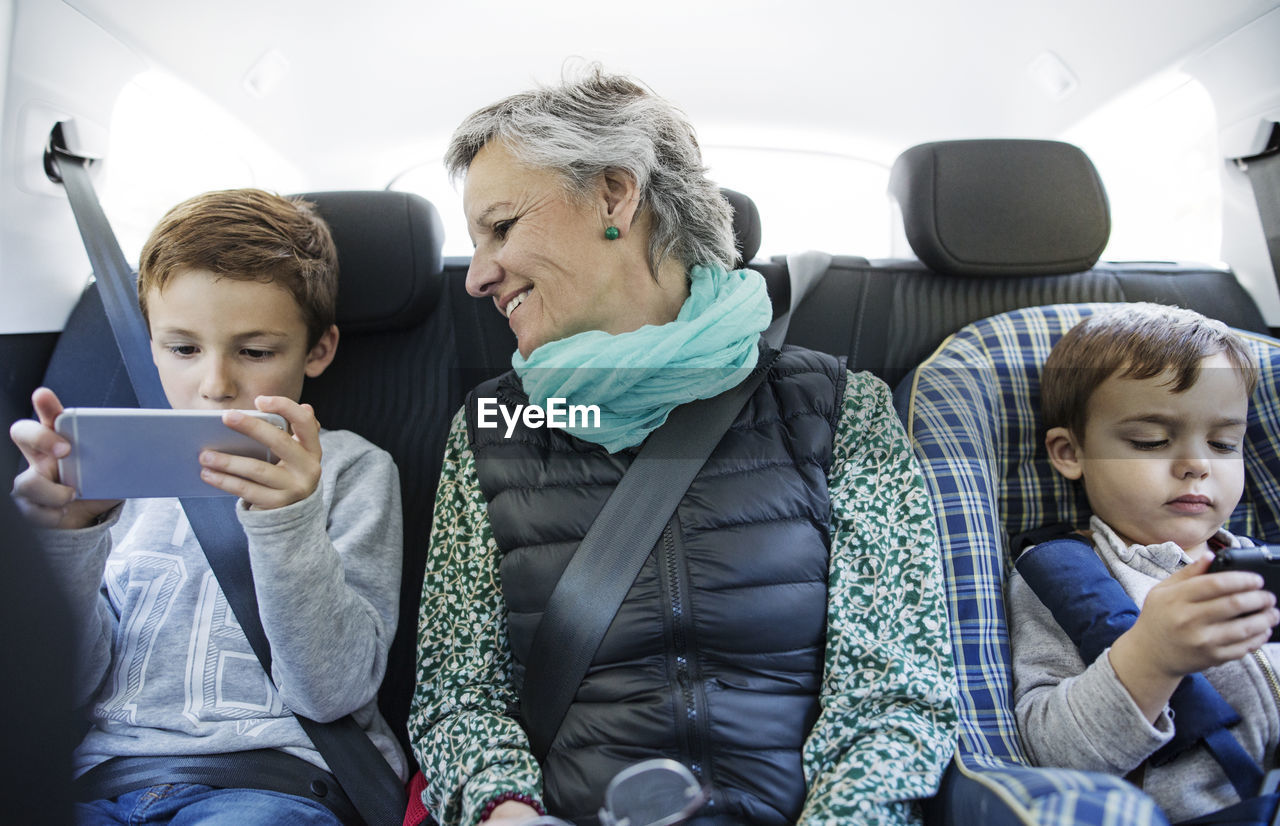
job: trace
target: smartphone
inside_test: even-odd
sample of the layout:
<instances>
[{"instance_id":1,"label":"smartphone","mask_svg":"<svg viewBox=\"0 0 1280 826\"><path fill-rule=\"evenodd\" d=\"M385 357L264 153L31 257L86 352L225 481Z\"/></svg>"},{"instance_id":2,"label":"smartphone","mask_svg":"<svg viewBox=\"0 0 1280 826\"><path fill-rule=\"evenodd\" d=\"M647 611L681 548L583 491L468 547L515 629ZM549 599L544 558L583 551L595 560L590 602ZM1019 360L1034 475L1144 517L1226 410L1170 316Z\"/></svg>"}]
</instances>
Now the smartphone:
<instances>
[{"instance_id":1,"label":"smartphone","mask_svg":"<svg viewBox=\"0 0 1280 826\"><path fill-rule=\"evenodd\" d=\"M70 455L58 461L61 482L75 488L80 499L116 499L170 497L202 497L230 495L201 480L198 456L204 448L273 462L275 458L264 445L222 424L222 410L188 410L113 408L67 408L57 417L53 428L72 444ZM279 415L244 409L245 414L261 418L285 430L286 422Z\"/></svg>"},{"instance_id":2,"label":"smartphone","mask_svg":"<svg viewBox=\"0 0 1280 826\"><path fill-rule=\"evenodd\" d=\"M1215 552L1215 557L1209 568L1209 572L1241 570L1256 572L1264 578L1264 587L1280 598L1280 546L1263 546L1243 548L1226 548ZM1270 642L1280 642L1280 624L1273 629Z\"/></svg>"}]
</instances>

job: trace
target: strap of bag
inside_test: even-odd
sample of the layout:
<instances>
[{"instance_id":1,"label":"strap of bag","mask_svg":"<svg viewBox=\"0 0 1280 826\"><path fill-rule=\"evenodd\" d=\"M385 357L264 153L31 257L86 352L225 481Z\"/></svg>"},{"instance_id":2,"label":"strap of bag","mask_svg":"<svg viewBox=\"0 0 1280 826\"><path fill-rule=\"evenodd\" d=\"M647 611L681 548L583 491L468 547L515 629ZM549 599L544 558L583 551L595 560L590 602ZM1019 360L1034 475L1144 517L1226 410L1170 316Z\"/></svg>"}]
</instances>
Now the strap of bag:
<instances>
[{"instance_id":1,"label":"strap of bag","mask_svg":"<svg viewBox=\"0 0 1280 826\"><path fill-rule=\"evenodd\" d=\"M1090 663L1136 622L1140 610L1089 544L1078 538L1063 537L1038 544L1019 555L1015 567L1078 649L1083 661ZM1173 738L1150 757L1153 766L1165 764L1199 741L1203 741L1243 800L1257 794L1263 777L1262 770L1227 728L1240 722L1240 716L1199 672L1184 677L1168 702L1176 721Z\"/></svg>"},{"instance_id":2,"label":"strap of bag","mask_svg":"<svg viewBox=\"0 0 1280 826\"><path fill-rule=\"evenodd\" d=\"M45 168L51 179L64 185L96 277L105 310L140 406L165 409L169 406L150 355L149 337L136 302L135 279L97 198L87 168L91 161L67 150L61 122L54 127L45 155ZM406 802L403 784L371 740L350 715L326 724L295 715L366 823L375 826L401 824ZM248 555L247 539L234 513L235 499L221 497L181 499L188 521L239 624L267 674L271 675L270 647L260 619Z\"/></svg>"},{"instance_id":3,"label":"strap of bag","mask_svg":"<svg viewBox=\"0 0 1280 826\"><path fill-rule=\"evenodd\" d=\"M774 357L761 361L745 381L718 396L683 405L672 411L666 423L651 434L590 527L553 591L533 637L521 700L522 719L535 754L541 762L546 756L605 633L689 485L752 394L766 376Z\"/></svg>"}]
</instances>

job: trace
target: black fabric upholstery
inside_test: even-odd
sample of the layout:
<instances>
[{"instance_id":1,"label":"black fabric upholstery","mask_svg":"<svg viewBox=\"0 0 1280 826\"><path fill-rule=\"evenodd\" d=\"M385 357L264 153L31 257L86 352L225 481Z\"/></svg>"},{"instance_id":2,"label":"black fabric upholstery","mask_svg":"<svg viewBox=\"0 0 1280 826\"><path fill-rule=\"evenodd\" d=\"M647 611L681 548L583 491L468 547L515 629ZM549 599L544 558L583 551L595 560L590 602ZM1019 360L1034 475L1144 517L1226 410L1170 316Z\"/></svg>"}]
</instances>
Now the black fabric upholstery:
<instances>
[{"instance_id":1,"label":"black fabric upholstery","mask_svg":"<svg viewBox=\"0 0 1280 826\"><path fill-rule=\"evenodd\" d=\"M6 495L0 503L0 621L5 631L0 643L0 658L6 677L0 684L0 702L15 712L7 722L0 750L0 810L6 823L58 826L72 823L72 752L83 730L73 711L73 686L77 645L66 599L51 584L50 558L41 551L33 531Z\"/></svg>"},{"instance_id":2,"label":"black fabric upholstery","mask_svg":"<svg viewBox=\"0 0 1280 826\"><path fill-rule=\"evenodd\" d=\"M445 279L451 311L457 334L456 339L458 359L464 382L469 388L510 368L511 355L516 351L517 341L506 319L497 309L492 298L472 298L466 291L465 281L470 259L455 258L445 261Z\"/></svg>"},{"instance_id":3,"label":"black fabric upholstery","mask_svg":"<svg viewBox=\"0 0 1280 826\"><path fill-rule=\"evenodd\" d=\"M772 305L772 319L776 320L789 311L791 296L791 286L785 257L768 262L760 261L750 261L749 268L758 272L764 277L768 294Z\"/></svg>"},{"instance_id":4,"label":"black fabric upholstery","mask_svg":"<svg viewBox=\"0 0 1280 826\"><path fill-rule=\"evenodd\" d=\"M890 284L887 280L872 276L873 269L865 258L834 256L826 273L809 291L792 313L786 343L846 357L876 343L864 341L861 331L875 320L865 318L869 314L875 316L886 311L889 297L886 291ZM878 364L875 360L858 355L848 359L849 366L870 362ZM779 257L772 260L786 272L786 260Z\"/></svg>"},{"instance_id":5,"label":"black fabric upholstery","mask_svg":"<svg viewBox=\"0 0 1280 826\"><path fill-rule=\"evenodd\" d=\"M37 333L19 333L0 335L0 386L0 422L10 422L32 415L30 396L39 385L44 368L56 345L58 333L41 332ZM21 454L9 439L0 439L0 472L6 481L21 469Z\"/></svg>"},{"instance_id":6,"label":"black fabric upholstery","mask_svg":"<svg viewBox=\"0 0 1280 826\"><path fill-rule=\"evenodd\" d=\"M381 710L407 749L407 718L414 680L417 614L435 491L450 417L460 407L463 396L453 343L453 327L447 306L441 305L418 325L402 329L342 336L334 361L321 377L307 380L302 399L314 406L323 427L354 431L392 454L399 471L404 521L404 547L398 625L379 699Z\"/></svg>"},{"instance_id":7,"label":"black fabric upholstery","mask_svg":"<svg viewBox=\"0 0 1280 826\"><path fill-rule=\"evenodd\" d=\"M314 203L331 228L338 251L340 275L338 321L343 334L400 329L418 324L433 308L441 293L443 226L435 206L420 196L401 192L340 191L308 193L301 196Z\"/></svg>"},{"instance_id":8,"label":"black fabric upholstery","mask_svg":"<svg viewBox=\"0 0 1280 826\"><path fill-rule=\"evenodd\" d=\"M1257 305L1229 270L1193 264L1143 262L1095 264L1109 237L1110 221L1105 192L1091 161L1077 147L1054 141L975 140L923 144L903 152L891 171L890 189L900 202L908 240L920 260L867 260L838 255L792 313L786 342L846 357L850 369L871 371L893 386L956 330L981 318L1022 307L1061 303L1153 301L1191 308L1240 329L1269 333Z\"/></svg>"},{"instance_id":9,"label":"black fabric upholstery","mask_svg":"<svg viewBox=\"0 0 1280 826\"><path fill-rule=\"evenodd\" d=\"M1258 308L1231 271L1202 266L1139 262L1105 264L1084 272L1058 276L954 278L932 272L920 262L887 260L868 262L838 255L825 275L794 311L786 342L846 357L851 370L869 370L893 386L955 331L966 324L1004 311L1041 304L1104 301L1150 301L1188 307L1238 328L1266 334L1268 329Z\"/></svg>"},{"instance_id":10,"label":"black fabric upholstery","mask_svg":"<svg viewBox=\"0 0 1280 826\"><path fill-rule=\"evenodd\" d=\"M907 238L917 256L934 271L944 275L986 277L1066 274L1089 269L1100 257L1110 234L1109 206L1101 181L1090 159L1075 146L1063 142L1036 140L965 140L921 144L902 153L891 170L889 189L901 206Z\"/></svg>"},{"instance_id":11,"label":"black fabric upholstery","mask_svg":"<svg viewBox=\"0 0 1280 826\"><path fill-rule=\"evenodd\" d=\"M334 192L304 194L328 221L338 247L340 275L337 314L342 343L365 330L386 331L418 325L433 310L443 288L441 248L444 232L436 208L419 196L392 192ZM94 282L90 281L56 342L45 373L45 384L55 390L65 406L131 407L137 403L119 355Z\"/></svg>"},{"instance_id":12,"label":"black fabric upholstery","mask_svg":"<svg viewBox=\"0 0 1280 826\"><path fill-rule=\"evenodd\" d=\"M90 282L82 294L58 339L46 368L43 384L53 389L64 406L137 407L137 401L110 328L96 283Z\"/></svg>"},{"instance_id":13,"label":"black fabric upholstery","mask_svg":"<svg viewBox=\"0 0 1280 826\"><path fill-rule=\"evenodd\" d=\"M754 202L747 195L731 190L722 188L721 193L730 204L733 211L733 226L738 256L734 268L740 268L755 257L759 250L761 239L761 227L759 211Z\"/></svg>"},{"instance_id":14,"label":"black fabric upholstery","mask_svg":"<svg viewBox=\"0 0 1280 826\"><path fill-rule=\"evenodd\" d=\"M473 299L464 292L465 266L445 269L441 251L443 233L434 206L417 196L391 192L340 192L308 194L330 224L340 254L340 342L336 357L325 373L304 385L303 400L312 404L325 428L354 430L391 454L399 469L404 519L404 549L398 625L379 699L381 711L408 751L407 716L414 686L418 608L444 443L451 420L475 382L509 369L515 338L489 299Z\"/></svg>"}]
</instances>

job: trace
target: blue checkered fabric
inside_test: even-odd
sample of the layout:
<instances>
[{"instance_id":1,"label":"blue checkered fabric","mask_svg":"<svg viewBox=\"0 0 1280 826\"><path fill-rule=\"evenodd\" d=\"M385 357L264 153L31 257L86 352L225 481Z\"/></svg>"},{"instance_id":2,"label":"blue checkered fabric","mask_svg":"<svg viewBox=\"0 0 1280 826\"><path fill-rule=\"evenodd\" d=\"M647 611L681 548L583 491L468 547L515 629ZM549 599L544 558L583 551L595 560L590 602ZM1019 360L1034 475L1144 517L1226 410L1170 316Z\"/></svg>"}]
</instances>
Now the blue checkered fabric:
<instances>
[{"instance_id":1,"label":"blue checkered fabric","mask_svg":"<svg viewBox=\"0 0 1280 826\"><path fill-rule=\"evenodd\" d=\"M1040 369L1055 341L1083 317L1109 303L1033 307L998 315L967 326L950 338L899 387L898 404L931 491L939 525L957 670L961 688L961 729L951 784L980 784L979 792L1006 808L1004 819L985 814L973 823L1012 822L1043 824L1164 824L1168 821L1148 797L1120 779L1101 774L1029 767L1017 734L1012 704L1012 670L1004 600L1006 574L1010 568L1009 537L1055 522L1087 523L1087 504L1081 491L1054 472L1045 453L1039 421ZM1247 479L1244 497L1228 526L1234 532L1259 538L1280 537L1280 445L1280 341L1242 332L1258 356L1263 378L1252 402L1244 452Z\"/></svg>"}]
</instances>

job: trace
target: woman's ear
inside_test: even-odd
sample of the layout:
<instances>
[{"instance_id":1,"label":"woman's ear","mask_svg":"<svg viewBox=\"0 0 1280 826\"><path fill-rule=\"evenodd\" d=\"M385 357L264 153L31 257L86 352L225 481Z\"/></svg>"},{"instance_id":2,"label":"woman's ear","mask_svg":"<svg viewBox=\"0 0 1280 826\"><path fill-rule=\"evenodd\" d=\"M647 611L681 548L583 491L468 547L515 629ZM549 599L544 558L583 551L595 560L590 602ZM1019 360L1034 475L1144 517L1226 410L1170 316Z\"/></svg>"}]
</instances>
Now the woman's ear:
<instances>
[{"instance_id":1,"label":"woman's ear","mask_svg":"<svg viewBox=\"0 0 1280 826\"><path fill-rule=\"evenodd\" d=\"M1080 445L1072 432L1067 427L1055 427L1048 430L1045 437L1045 443L1049 459L1054 468L1064 477L1071 480L1079 480L1083 475Z\"/></svg>"},{"instance_id":2,"label":"woman's ear","mask_svg":"<svg viewBox=\"0 0 1280 826\"><path fill-rule=\"evenodd\" d=\"M624 236L630 229L635 219L639 203L639 189L633 176L627 171L617 168L610 168L601 176L599 192L606 225L617 227Z\"/></svg>"}]
</instances>

